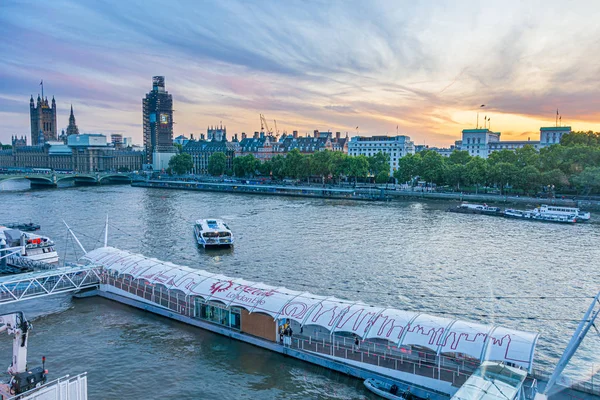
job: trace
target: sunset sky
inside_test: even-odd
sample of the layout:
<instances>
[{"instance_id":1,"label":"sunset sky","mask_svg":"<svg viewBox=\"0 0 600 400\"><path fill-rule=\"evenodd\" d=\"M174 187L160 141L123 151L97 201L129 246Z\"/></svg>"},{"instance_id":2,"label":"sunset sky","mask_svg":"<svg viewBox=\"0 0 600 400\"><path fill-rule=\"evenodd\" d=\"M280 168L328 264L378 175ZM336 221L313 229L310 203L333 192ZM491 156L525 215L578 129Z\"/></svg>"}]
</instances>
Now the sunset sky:
<instances>
[{"instance_id":1,"label":"sunset sky","mask_svg":"<svg viewBox=\"0 0 600 400\"><path fill-rule=\"evenodd\" d=\"M492 130L501 131L503 139L539 139L539 126L554 126L557 107L564 123L576 130L600 130L600 23L600 2L584 1L495 2L443 1L404 2L338 1L130 1L103 0L87 2L2 0L0 4L0 142L8 143L11 135L30 135L29 95L37 96L43 78L45 96L57 98L59 130L67 127L70 103L74 108L80 132L121 133L142 144L142 97L151 89L152 75L165 75L167 89L174 97L175 134L205 133L207 125L225 124L229 133L260 130L259 112L271 122L275 119L280 130L310 132L315 129L337 131L365 135L396 134L396 127L419 144L446 146L458 139L462 129L475 127L478 105L487 104L479 117L490 116Z\"/></svg>"}]
</instances>

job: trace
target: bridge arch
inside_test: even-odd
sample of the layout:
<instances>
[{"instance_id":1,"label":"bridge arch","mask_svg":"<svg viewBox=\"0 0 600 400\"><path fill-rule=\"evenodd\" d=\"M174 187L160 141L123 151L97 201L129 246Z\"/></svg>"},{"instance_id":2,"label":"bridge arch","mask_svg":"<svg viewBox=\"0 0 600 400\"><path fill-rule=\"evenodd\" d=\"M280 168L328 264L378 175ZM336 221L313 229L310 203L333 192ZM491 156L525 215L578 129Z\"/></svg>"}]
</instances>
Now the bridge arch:
<instances>
[{"instance_id":1,"label":"bridge arch","mask_svg":"<svg viewBox=\"0 0 600 400\"><path fill-rule=\"evenodd\" d=\"M105 183L130 183L132 182L132 178L129 174L125 174L113 173L115 174L110 174L104 175L99 177L98 182L102 184Z\"/></svg>"}]
</instances>

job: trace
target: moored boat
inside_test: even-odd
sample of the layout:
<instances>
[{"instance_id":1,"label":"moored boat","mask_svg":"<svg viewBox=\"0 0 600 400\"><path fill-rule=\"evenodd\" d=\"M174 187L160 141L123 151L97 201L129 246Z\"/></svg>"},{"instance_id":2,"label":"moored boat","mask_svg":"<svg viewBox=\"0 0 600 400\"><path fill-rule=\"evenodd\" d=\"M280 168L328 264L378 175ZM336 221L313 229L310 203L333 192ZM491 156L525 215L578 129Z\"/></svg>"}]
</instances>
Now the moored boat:
<instances>
[{"instance_id":1,"label":"moored boat","mask_svg":"<svg viewBox=\"0 0 600 400\"><path fill-rule=\"evenodd\" d=\"M503 214L505 217L510 218L523 219L546 222L573 224L577 222L576 216L572 215L565 215L549 214L551 213L544 214L540 213L535 210L528 210L506 209Z\"/></svg>"},{"instance_id":2,"label":"moored boat","mask_svg":"<svg viewBox=\"0 0 600 400\"><path fill-rule=\"evenodd\" d=\"M59 257L53 241L48 237L27 232L16 229L12 229L4 226L0 226L0 240L4 240L7 247L17 247L22 246L26 249L24 253L18 253L13 256L18 257L22 257L28 260L37 261L47 263L58 263Z\"/></svg>"},{"instance_id":3,"label":"moored boat","mask_svg":"<svg viewBox=\"0 0 600 400\"><path fill-rule=\"evenodd\" d=\"M31 222L27 223L15 222L13 223L5 224L6 228L16 229L27 232L31 232L36 231L41 229L41 227L39 224L35 224Z\"/></svg>"},{"instance_id":4,"label":"moored boat","mask_svg":"<svg viewBox=\"0 0 600 400\"><path fill-rule=\"evenodd\" d=\"M458 206L450 208L446 211L458 213L473 214L501 215L501 209L498 207L491 207L486 204L472 204L464 202Z\"/></svg>"},{"instance_id":5,"label":"moored boat","mask_svg":"<svg viewBox=\"0 0 600 400\"><path fill-rule=\"evenodd\" d=\"M367 389L383 398L391 400L398 400L402 399L407 400L424 400L428 399L416 395L412 393L408 390L402 391L398 386L394 384L390 384L371 378L364 380L364 384Z\"/></svg>"},{"instance_id":6,"label":"moored boat","mask_svg":"<svg viewBox=\"0 0 600 400\"><path fill-rule=\"evenodd\" d=\"M213 247L231 247L234 242L233 234L227 225L222 221L218 219L201 219L196 221L194 228L194 233L198 244L203 246L204 248Z\"/></svg>"},{"instance_id":7,"label":"moored boat","mask_svg":"<svg viewBox=\"0 0 600 400\"><path fill-rule=\"evenodd\" d=\"M534 209L533 211L541 216L564 217L571 218L575 218L577 222L586 222L590 220L591 216L590 212L583 212L578 208L574 207L558 206L542 205Z\"/></svg>"}]
</instances>

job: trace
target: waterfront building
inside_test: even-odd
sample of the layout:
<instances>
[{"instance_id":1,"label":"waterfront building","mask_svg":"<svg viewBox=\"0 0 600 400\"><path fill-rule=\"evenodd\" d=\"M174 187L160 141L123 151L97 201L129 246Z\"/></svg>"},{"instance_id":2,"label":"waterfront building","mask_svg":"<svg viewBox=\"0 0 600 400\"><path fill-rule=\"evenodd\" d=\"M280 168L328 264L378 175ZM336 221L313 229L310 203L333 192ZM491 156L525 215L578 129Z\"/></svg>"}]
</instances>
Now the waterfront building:
<instances>
[{"instance_id":1,"label":"waterfront building","mask_svg":"<svg viewBox=\"0 0 600 400\"><path fill-rule=\"evenodd\" d=\"M73 135L79 135L79 130L76 124L76 123L73 110L73 106L71 105L70 115L69 119L69 123L66 131L66 135L67 137Z\"/></svg>"},{"instance_id":2,"label":"waterfront building","mask_svg":"<svg viewBox=\"0 0 600 400\"><path fill-rule=\"evenodd\" d=\"M500 140L501 132L493 132L488 129L466 129L462 131L462 140L457 142L457 149L468 151L471 156L478 156L482 158L488 158L489 154L495 151L508 150L515 150L528 145L539 151L541 148L560 143L562 136L571 132L571 126L563 127L540 127L540 141L533 141L529 139L525 141L504 141Z\"/></svg>"},{"instance_id":3,"label":"waterfront building","mask_svg":"<svg viewBox=\"0 0 600 400\"><path fill-rule=\"evenodd\" d=\"M399 159L406 155L415 153L415 147L409 136L399 135L394 137L384 136L376 136L368 137L356 136L351 138L348 147L348 155L353 156L364 155L369 157L381 152L389 155L390 161L390 175L397 170Z\"/></svg>"},{"instance_id":4,"label":"waterfront building","mask_svg":"<svg viewBox=\"0 0 600 400\"><path fill-rule=\"evenodd\" d=\"M235 157L238 146L234 143L223 141L208 141L204 140L194 141L189 140L182 150L182 152L191 155L193 163L192 173L197 174L208 174L208 163L210 158L214 153L221 152L225 154L226 158L226 170L233 170L233 158Z\"/></svg>"},{"instance_id":5,"label":"waterfront building","mask_svg":"<svg viewBox=\"0 0 600 400\"><path fill-rule=\"evenodd\" d=\"M331 132L320 132L315 130L312 136L298 137L298 131L293 131L292 135L284 134L278 139L272 135L267 135L263 132L255 132L253 137L249 138L243 132L236 156L242 156L250 154L262 161L266 161L271 159L277 155L284 155L295 149L304 154L312 154L316 152L326 150L335 151L348 152L348 136L341 138L341 132L336 132L335 139Z\"/></svg>"},{"instance_id":6,"label":"waterfront building","mask_svg":"<svg viewBox=\"0 0 600 400\"><path fill-rule=\"evenodd\" d=\"M462 145L461 150L468 151L471 156L478 156L482 158L487 158L490 152L489 147L490 143L496 143L500 141L501 132L493 132L486 128L487 129L466 129L462 131Z\"/></svg>"},{"instance_id":7,"label":"waterfront building","mask_svg":"<svg viewBox=\"0 0 600 400\"><path fill-rule=\"evenodd\" d=\"M415 153L418 153L427 150L436 152L444 157L448 157L457 149L455 145L451 145L450 147L446 148L430 147L427 145L415 145Z\"/></svg>"},{"instance_id":8,"label":"waterfront building","mask_svg":"<svg viewBox=\"0 0 600 400\"><path fill-rule=\"evenodd\" d=\"M154 170L160 170L164 165L165 159L168 165L168 160L177 153L173 147L173 103L172 96L165 89L165 80L164 76L154 76L152 82L152 90L148 93L142 101L143 109L143 124L144 144L146 151L146 164L153 164Z\"/></svg>"},{"instance_id":9,"label":"waterfront building","mask_svg":"<svg viewBox=\"0 0 600 400\"><path fill-rule=\"evenodd\" d=\"M252 155L262 162L272 159L275 155L279 154L283 155L284 151L283 146L280 146L275 137L271 135L267 135L263 132L255 132L252 138L247 138L245 133L242 134L242 140L237 144L235 156L239 156Z\"/></svg>"},{"instance_id":10,"label":"waterfront building","mask_svg":"<svg viewBox=\"0 0 600 400\"><path fill-rule=\"evenodd\" d=\"M111 143L116 146L124 144L123 141L123 135L121 134L111 134Z\"/></svg>"},{"instance_id":11,"label":"waterfront building","mask_svg":"<svg viewBox=\"0 0 600 400\"><path fill-rule=\"evenodd\" d=\"M30 113L31 135L31 141L32 145L41 144L48 141L54 141L58 139L57 135L56 118L56 103L54 97L53 97L50 105L47 98L43 99L43 92L41 98L38 94L37 100L37 104L35 104L32 95L30 99Z\"/></svg>"},{"instance_id":12,"label":"waterfront building","mask_svg":"<svg viewBox=\"0 0 600 400\"><path fill-rule=\"evenodd\" d=\"M66 144L59 141L50 141L34 146L18 146L11 149L0 151L0 167L19 168L46 168L59 171L72 171L82 173L110 171L132 171L141 169L144 158L143 152L131 150L118 150L108 144L104 135L98 134L82 134L69 136Z\"/></svg>"},{"instance_id":13,"label":"waterfront building","mask_svg":"<svg viewBox=\"0 0 600 400\"><path fill-rule=\"evenodd\" d=\"M563 126L561 127L540 127L540 147L545 147L560 143L561 138L566 134L572 133L571 126Z\"/></svg>"},{"instance_id":14,"label":"waterfront building","mask_svg":"<svg viewBox=\"0 0 600 400\"><path fill-rule=\"evenodd\" d=\"M20 147L27 146L27 137L22 135L20 138L15 135L11 137L11 143L13 148L16 147Z\"/></svg>"},{"instance_id":15,"label":"waterfront building","mask_svg":"<svg viewBox=\"0 0 600 400\"><path fill-rule=\"evenodd\" d=\"M183 146L188 143L189 140L186 136L182 135L178 135L173 141L174 144L178 144Z\"/></svg>"},{"instance_id":16,"label":"waterfront building","mask_svg":"<svg viewBox=\"0 0 600 400\"><path fill-rule=\"evenodd\" d=\"M227 134L226 127L220 126L214 126L207 127L207 138L210 142L211 140L218 141L227 141Z\"/></svg>"}]
</instances>

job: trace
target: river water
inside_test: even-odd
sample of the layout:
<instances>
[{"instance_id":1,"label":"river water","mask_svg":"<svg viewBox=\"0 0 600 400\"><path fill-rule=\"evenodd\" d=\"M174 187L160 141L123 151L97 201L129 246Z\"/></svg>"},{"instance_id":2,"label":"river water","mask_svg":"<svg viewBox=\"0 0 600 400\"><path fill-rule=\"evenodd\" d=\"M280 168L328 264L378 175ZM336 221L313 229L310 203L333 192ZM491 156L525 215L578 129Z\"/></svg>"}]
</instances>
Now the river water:
<instances>
[{"instance_id":1,"label":"river water","mask_svg":"<svg viewBox=\"0 0 600 400\"><path fill-rule=\"evenodd\" d=\"M110 219L109 245L179 264L275 285L399 308L541 332L536 355L536 367L549 370L559 358L574 329L599 287L597 280L600 255L600 223L566 226L444 212L450 203L392 202L380 203L144 189L125 186L101 186L52 190L0 191L0 222L31 221L42 224L42 233L55 240L61 259L73 260L79 256L61 221L67 220L88 250L101 244L106 214ZM37 365L42 354L47 356L51 377L88 371L90 399L163 397L237 399L341 399L372 398L358 380L106 300L95 298L74 301L65 296L41 300L17 306L33 318L34 330L29 343L31 365ZM238 241L234 249L207 252L195 246L191 225L196 218L219 217L229 223ZM589 377L593 363L600 363L600 339L589 334L573 361L569 374ZM0 335L0 359L10 364L10 337Z\"/></svg>"}]
</instances>

